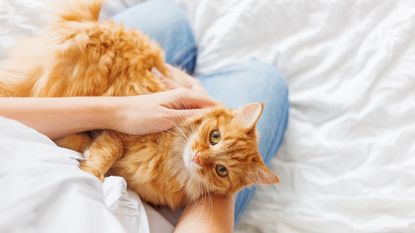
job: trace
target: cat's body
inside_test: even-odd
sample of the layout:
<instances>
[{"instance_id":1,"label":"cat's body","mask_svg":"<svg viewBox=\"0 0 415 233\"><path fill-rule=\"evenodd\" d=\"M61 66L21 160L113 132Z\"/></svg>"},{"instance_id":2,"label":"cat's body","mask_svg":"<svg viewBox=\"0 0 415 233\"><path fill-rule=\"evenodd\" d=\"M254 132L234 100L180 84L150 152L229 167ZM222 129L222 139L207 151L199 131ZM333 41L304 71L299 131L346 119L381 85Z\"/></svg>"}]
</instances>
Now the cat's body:
<instances>
[{"instance_id":1,"label":"cat's body","mask_svg":"<svg viewBox=\"0 0 415 233\"><path fill-rule=\"evenodd\" d=\"M126 180L129 188L138 193L144 200L157 205L167 205L174 209L207 194L224 194L233 193L244 186L256 183L274 183L279 180L265 167L259 154L256 140L255 125L262 111L262 105L254 104L235 111L220 106L206 110L205 114L187 120L170 131L141 136L132 136L109 130L101 130L95 138L86 133L72 135L56 141L58 145L84 153L87 160L81 163L81 168L102 179L107 174L123 176ZM25 50L25 60L18 56L10 60L0 77L0 96L26 96L49 97L78 96L124 96L139 95L167 90L164 84L150 71L155 68L165 75L168 75L161 49L154 43L137 31L126 29L122 26L110 21L101 23L97 22L102 1L89 0L84 2L80 1L60 14L60 19L52 26L51 34L35 40L44 42L36 52Z\"/></svg>"},{"instance_id":2,"label":"cat's body","mask_svg":"<svg viewBox=\"0 0 415 233\"><path fill-rule=\"evenodd\" d=\"M175 149L175 143L184 143L177 139L175 133L161 133L161 134L136 137L128 137L125 141L127 150L123 157L115 163L109 171L109 175L116 175L125 177L129 187L131 189L138 193L144 200L154 204L167 205L174 208L190 201L195 200L209 190L201 190L198 192L194 189L186 184L191 178L185 170L182 155L179 150ZM155 173L156 169L159 172ZM188 190L184 191L187 187Z\"/></svg>"}]
</instances>

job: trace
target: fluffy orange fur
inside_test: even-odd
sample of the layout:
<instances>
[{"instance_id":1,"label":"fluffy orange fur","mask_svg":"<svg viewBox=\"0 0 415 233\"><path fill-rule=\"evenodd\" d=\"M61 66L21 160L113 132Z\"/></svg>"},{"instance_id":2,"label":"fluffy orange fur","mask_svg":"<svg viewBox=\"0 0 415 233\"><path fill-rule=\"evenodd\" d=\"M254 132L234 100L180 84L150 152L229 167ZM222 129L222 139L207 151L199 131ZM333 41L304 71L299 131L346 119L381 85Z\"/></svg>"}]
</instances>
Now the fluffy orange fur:
<instances>
[{"instance_id":1,"label":"fluffy orange fur","mask_svg":"<svg viewBox=\"0 0 415 233\"><path fill-rule=\"evenodd\" d=\"M126 179L129 188L137 192L142 199L156 205L166 205L172 208L176 208L207 194L226 194L233 193L245 186L258 183L269 184L278 182L278 177L272 174L262 161L258 149L255 125L262 112L262 104L249 104L236 111L220 106L209 109L199 116L186 120L171 130L155 134L139 136L132 136L109 130L102 130L94 138L87 132L69 136L56 141L58 145L85 153L86 160L81 162L81 168L102 179L106 174L122 176ZM127 96L164 91L166 88L160 80L154 77L150 69L155 68L165 75L168 75L162 51L158 45L138 31L125 28L121 25L111 21L98 22L102 1L92 0L88 1L75 1L61 13L49 32L39 38L33 38L19 46L30 45L24 49L24 57L15 54L6 64L0 77L0 96L26 96L49 97L76 96ZM216 132L216 142L212 144L212 132ZM226 170L226 176L223 170L218 172L219 168Z\"/></svg>"}]
</instances>

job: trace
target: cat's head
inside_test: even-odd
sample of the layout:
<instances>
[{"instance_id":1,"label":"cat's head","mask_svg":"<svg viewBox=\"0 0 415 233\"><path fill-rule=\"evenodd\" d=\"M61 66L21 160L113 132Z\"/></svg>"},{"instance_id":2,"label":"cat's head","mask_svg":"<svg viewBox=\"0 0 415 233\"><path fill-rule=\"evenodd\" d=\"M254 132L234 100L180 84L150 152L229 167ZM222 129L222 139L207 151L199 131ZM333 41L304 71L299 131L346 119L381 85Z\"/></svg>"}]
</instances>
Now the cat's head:
<instances>
[{"instance_id":1,"label":"cat's head","mask_svg":"<svg viewBox=\"0 0 415 233\"><path fill-rule=\"evenodd\" d=\"M271 184L280 182L278 176L272 174L263 161L258 148L258 143L256 129L257 122L262 113L263 105L259 103L253 103L236 110L231 110L221 106L216 107L209 110L200 117L194 120L190 126L191 132L188 136L183 149L183 161L192 181L200 185L210 193L225 194L233 193L245 186L256 184Z\"/></svg>"}]
</instances>

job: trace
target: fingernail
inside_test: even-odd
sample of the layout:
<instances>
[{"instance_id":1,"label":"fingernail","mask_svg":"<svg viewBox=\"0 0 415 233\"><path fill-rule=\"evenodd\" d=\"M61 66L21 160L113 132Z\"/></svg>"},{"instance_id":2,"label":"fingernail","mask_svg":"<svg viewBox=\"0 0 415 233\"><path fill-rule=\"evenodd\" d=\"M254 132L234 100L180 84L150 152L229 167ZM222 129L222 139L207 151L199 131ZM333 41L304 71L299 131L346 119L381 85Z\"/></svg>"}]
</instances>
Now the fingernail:
<instances>
[{"instance_id":1,"label":"fingernail","mask_svg":"<svg viewBox=\"0 0 415 233\"><path fill-rule=\"evenodd\" d=\"M166 66L168 71L168 75L171 77L173 71L173 67L169 64L166 63Z\"/></svg>"},{"instance_id":2,"label":"fingernail","mask_svg":"<svg viewBox=\"0 0 415 233\"><path fill-rule=\"evenodd\" d=\"M157 68L153 67L151 70L152 73L159 77L161 77L161 74Z\"/></svg>"}]
</instances>

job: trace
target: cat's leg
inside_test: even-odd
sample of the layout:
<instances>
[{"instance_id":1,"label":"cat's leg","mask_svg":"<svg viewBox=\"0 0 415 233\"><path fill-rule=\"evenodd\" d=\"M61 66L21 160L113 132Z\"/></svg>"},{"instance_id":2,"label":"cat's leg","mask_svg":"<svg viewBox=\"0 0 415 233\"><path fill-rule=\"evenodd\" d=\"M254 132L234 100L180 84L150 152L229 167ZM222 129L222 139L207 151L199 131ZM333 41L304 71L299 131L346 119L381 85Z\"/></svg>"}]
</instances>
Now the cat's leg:
<instances>
[{"instance_id":1,"label":"cat's leg","mask_svg":"<svg viewBox=\"0 0 415 233\"><path fill-rule=\"evenodd\" d=\"M89 172L101 180L103 180L104 176L114 163L122 156L124 148L122 140L119 133L113 132L115 131L105 130L95 139L89 147L84 153L86 160L80 162L80 168L85 171Z\"/></svg>"},{"instance_id":2,"label":"cat's leg","mask_svg":"<svg viewBox=\"0 0 415 233\"><path fill-rule=\"evenodd\" d=\"M85 133L80 133L61 138L55 141L55 142L58 146L77 151L83 153L90 145L92 141L89 135Z\"/></svg>"}]
</instances>

